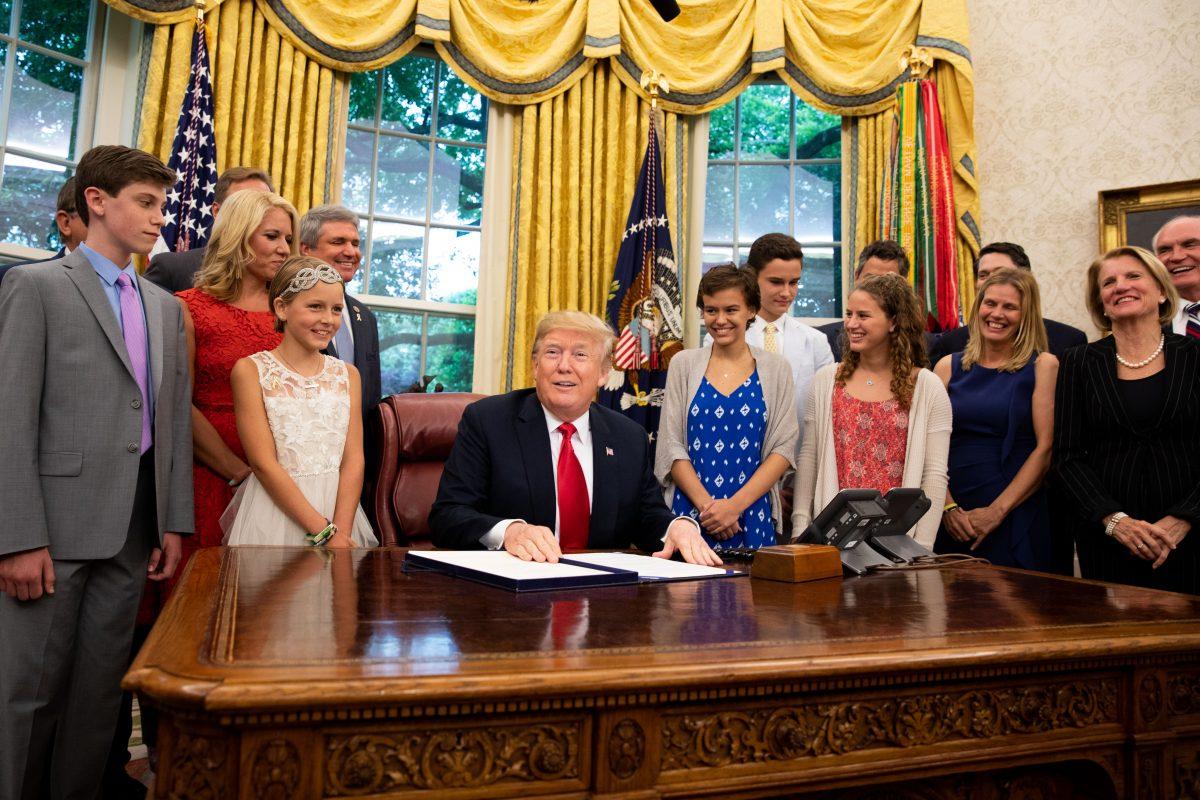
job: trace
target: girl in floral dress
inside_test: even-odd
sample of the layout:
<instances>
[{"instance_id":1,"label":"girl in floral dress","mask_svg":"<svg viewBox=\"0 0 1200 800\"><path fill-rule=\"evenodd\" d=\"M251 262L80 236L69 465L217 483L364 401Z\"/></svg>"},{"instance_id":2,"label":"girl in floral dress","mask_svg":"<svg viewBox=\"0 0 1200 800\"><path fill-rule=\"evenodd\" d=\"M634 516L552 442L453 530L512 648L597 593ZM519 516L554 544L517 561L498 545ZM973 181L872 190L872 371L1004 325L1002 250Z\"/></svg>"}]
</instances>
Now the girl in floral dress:
<instances>
[{"instance_id":1,"label":"girl in floral dress","mask_svg":"<svg viewBox=\"0 0 1200 800\"><path fill-rule=\"evenodd\" d=\"M895 487L922 488L932 507L916 524L913 536L928 548L932 546L938 530L946 489L946 468L951 429L951 405L941 380L928 369L923 339L923 314L913 289L897 274L866 277L852 292L847 303L842 361L819 370L814 378L794 486L793 535L799 535L840 490L851 488L875 489L884 493Z\"/></svg>"}]
</instances>

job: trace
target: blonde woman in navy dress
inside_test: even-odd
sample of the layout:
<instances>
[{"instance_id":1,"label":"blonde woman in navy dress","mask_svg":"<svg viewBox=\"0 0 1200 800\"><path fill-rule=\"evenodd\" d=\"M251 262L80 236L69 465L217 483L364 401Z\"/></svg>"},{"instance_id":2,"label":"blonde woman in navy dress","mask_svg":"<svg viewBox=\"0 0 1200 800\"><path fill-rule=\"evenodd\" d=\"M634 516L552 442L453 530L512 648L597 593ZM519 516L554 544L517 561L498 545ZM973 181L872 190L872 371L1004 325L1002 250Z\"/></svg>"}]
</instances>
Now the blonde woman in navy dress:
<instances>
[{"instance_id":1,"label":"blonde woman in navy dress","mask_svg":"<svg viewBox=\"0 0 1200 800\"><path fill-rule=\"evenodd\" d=\"M713 346L682 351L671 360L660 420L654 472L674 513L692 516L701 525L706 541L718 548L753 548L774 544L781 528L778 482L793 462L798 434L791 369L786 359L747 344L745 335L759 308L760 292L752 274L730 263L713 267L702 277L696 301Z\"/></svg>"}]
</instances>

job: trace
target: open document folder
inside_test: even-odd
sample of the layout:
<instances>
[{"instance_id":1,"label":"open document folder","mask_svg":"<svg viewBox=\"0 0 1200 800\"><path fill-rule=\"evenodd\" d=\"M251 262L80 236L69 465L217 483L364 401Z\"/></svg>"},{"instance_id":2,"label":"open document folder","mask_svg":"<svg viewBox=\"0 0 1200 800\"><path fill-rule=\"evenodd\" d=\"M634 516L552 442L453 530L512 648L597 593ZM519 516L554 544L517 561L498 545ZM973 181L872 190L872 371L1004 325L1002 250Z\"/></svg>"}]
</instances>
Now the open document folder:
<instances>
[{"instance_id":1,"label":"open document folder","mask_svg":"<svg viewBox=\"0 0 1200 800\"><path fill-rule=\"evenodd\" d=\"M571 554L554 563L524 561L504 551L408 551L404 567L431 570L515 591L539 591L652 582L726 577L747 574L722 568L697 565L623 552Z\"/></svg>"}]
</instances>

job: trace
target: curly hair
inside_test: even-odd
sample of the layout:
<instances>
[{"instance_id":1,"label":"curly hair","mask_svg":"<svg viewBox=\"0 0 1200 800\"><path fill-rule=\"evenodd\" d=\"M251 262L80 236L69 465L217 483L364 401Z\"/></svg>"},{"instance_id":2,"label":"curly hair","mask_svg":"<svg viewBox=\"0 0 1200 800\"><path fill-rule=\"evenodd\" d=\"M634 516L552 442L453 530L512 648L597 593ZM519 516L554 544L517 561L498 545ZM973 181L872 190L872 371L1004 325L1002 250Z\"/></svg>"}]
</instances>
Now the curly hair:
<instances>
[{"instance_id":1,"label":"curly hair","mask_svg":"<svg viewBox=\"0 0 1200 800\"><path fill-rule=\"evenodd\" d=\"M888 341L892 376L890 384L891 392L903 409L910 409L915 385L912 369L929 366L924 344L923 315L917 297L905 279L895 274L869 276L855 286L854 292L863 292L871 296L894 325ZM843 357L835 377L837 383L844 385L859 366L859 354L849 348L844 328L841 341Z\"/></svg>"}]
</instances>

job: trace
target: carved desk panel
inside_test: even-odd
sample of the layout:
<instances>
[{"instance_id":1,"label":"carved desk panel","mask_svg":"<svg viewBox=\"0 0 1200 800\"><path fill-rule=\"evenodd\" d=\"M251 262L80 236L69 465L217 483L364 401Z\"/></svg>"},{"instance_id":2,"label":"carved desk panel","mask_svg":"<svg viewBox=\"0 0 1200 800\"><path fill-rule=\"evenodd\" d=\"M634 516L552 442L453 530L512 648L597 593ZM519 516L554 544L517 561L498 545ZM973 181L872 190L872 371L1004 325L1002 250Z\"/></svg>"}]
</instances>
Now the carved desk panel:
<instances>
[{"instance_id":1,"label":"carved desk panel","mask_svg":"<svg viewBox=\"0 0 1200 800\"><path fill-rule=\"evenodd\" d=\"M124 682L163 712L156 793L160 798L525 797L823 797L1020 798L1073 797L1200 798L1200 598L974 565L795 585L742 578L520 595L430 573L403 571L403 549L321 552L305 548L210 549L197 555Z\"/></svg>"}]
</instances>

